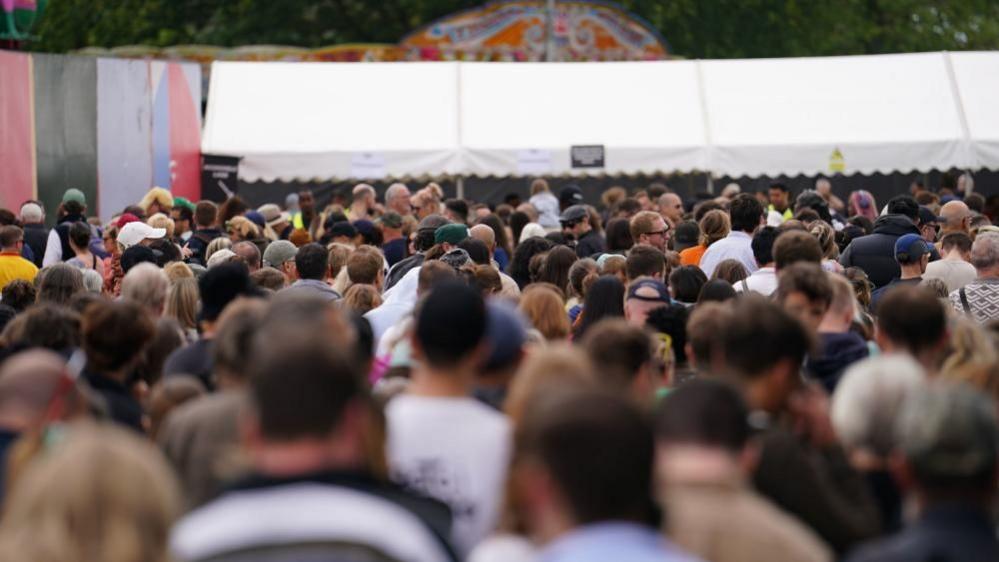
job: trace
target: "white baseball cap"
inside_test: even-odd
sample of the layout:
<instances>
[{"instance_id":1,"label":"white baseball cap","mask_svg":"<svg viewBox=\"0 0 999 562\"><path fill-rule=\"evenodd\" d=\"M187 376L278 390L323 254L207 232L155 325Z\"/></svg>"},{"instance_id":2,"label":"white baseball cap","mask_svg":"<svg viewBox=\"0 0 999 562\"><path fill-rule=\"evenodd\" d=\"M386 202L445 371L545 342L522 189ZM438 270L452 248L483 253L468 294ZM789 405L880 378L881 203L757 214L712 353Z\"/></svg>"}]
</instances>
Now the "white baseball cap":
<instances>
[{"instance_id":1,"label":"white baseball cap","mask_svg":"<svg viewBox=\"0 0 999 562\"><path fill-rule=\"evenodd\" d=\"M158 239L163 238L166 234L166 229L162 228L154 228L145 223L136 221L124 225L118 234L117 240L125 249L138 244L147 239Z\"/></svg>"}]
</instances>

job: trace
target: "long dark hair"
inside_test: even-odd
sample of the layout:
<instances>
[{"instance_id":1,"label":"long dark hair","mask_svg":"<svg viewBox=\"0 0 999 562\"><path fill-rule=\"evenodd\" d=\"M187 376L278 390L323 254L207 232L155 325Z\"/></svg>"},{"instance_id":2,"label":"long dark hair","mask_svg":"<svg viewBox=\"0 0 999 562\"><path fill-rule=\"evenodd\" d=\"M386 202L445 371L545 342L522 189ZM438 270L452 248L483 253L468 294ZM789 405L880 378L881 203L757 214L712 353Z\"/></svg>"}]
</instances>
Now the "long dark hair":
<instances>
[{"instance_id":1,"label":"long dark hair","mask_svg":"<svg viewBox=\"0 0 999 562\"><path fill-rule=\"evenodd\" d=\"M493 213L482 218L479 223L490 227L494 233L497 248L502 248L506 253L509 258L513 253L513 248L507 235L505 226L500 218Z\"/></svg>"},{"instance_id":2,"label":"long dark hair","mask_svg":"<svg viewBox=\"0 0 999 562\"><path fill-rule=\"evenodd\" d=\"M608 252L615 253L629 250L634 244L630 229L630 224L628 219L622 218L614 218L607 223L606 230L606 237Z\"/></svg>"},{"instance_id":3,"label":"long dark hair","mask_svg":"<svg viewBox=\"0 0 999 562\"><path fill-rule=\"evenodd\" d=\"M674 269L669 276L669 284L672 291L673 298L684 303L696 303L702 288L708 281L702 270L698 266L687 265Z\"/></svg>"},{"instance_id":4,"label":"long dark hair","mask_svg":"<svg viewBox=\"0 0 999 562\"><path fill-rule=\"evenodd\" d=\"M538 237L532 237L517 246L512 257L508 270L509 275L517 282L518 286L522 289L531 282L530 273L530 263L532 258L537 254L548 251L553 247L553 243L546 239Z\"/></svg>"},{"instance_id":5,"label":"long dark hair","mask_svg":"<svg viewBox=\"0 0 999 562\"><path fill-rule=\"evenodd\" d=\"M554 248L547 254L538 276L538 281L550 283L562 290L563 294L569 293L569 271L572 265L578 258L575 252L570 248L563 245L559 245Z\"/></svg>"},{"instance_id":6,"label":"long dark hair","mask_svg":"<svg viewBox=\"0 0 999 562\"><path fill-rule=\"evenodd\" d=\"M521 211L516 211L510 215L510 225L513 238L512 243L517 244L519 243L522 230L530 221L530 217L525 213Z\"/></svg>"},{"instance_id":7,"label":"long dark hair","mask_svg":"<svg viewBox=\"0 0 999 562\"><path fill-rule=\"evenodd\" d=\"M625 287L618 277L613 275L604 275L597 279L588 290L585 298L581 321L574 335L574 341L578 341L592 325L605 318L612 317L624 317L624 305Z\"/></svg>"}]
</instances>

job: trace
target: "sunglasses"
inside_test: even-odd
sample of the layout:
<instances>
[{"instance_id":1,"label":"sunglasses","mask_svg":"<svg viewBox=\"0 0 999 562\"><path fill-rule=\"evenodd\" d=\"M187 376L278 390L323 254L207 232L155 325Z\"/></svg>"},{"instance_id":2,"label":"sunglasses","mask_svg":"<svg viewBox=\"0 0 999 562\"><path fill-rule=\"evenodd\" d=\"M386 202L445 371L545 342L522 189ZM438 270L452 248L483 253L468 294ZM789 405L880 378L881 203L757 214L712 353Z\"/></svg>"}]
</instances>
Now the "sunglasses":
<instances>
[{"instance_id":1,"label":"sunglasses","mask_svg":"<svg viewBox=\"0 0 999 562\"><path fill-rule=\"evenodd\" d=\"M662 230L644 233L648 236L656 236L654 235L664 236L668 233L670 229L668 227Z\"/></svg>"}]
</instances>

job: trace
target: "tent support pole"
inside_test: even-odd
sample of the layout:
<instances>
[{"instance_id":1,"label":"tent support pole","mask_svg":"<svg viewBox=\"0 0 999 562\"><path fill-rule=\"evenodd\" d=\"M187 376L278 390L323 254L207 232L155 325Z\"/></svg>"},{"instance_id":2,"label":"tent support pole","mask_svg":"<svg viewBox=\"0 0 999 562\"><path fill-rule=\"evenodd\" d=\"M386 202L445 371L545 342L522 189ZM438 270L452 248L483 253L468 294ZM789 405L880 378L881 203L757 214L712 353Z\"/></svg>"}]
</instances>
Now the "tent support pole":
<instances>
[{"instance_id":1,"label":"tent support pole","mask_svg":"<svg viewBox=\"0 0 999 562\"><path fill-rule=\"evenodd\" d=\"M464 187L463 176L460 175L456 177L456 197L459 199L464 199Z\"/></svg>"}]
</instances>

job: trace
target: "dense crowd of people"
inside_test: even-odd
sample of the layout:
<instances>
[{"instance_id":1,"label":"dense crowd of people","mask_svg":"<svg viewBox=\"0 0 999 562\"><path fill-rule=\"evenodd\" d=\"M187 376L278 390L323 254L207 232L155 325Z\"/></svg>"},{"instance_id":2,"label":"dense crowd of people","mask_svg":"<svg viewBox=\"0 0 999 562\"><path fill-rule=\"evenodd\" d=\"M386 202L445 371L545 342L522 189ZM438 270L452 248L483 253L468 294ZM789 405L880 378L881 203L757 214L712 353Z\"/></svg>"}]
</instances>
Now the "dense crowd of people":
<instances>
[{"instance_id":1,"label":"dense crowd of people","mask_svg":"<svg viewBox=\"0 0 999 562\"><path fill-rule=\"evenodd\" d=\"M433 182L414 192L398 182L381 194L365 183L320 204L309 190L254 209L241 199L191 202L158 187L105 222L91 216L84 193L69 188L54 211L33 200L0 214L0 559L54 562L279 561L810 562L999 562L995 514L999 450L999 236L994 205L965 184L913 189L880 204L865 190L838 198L825 178L798 195L776 182L766 192L744 193L736 183L688 201L659 183L633 192L614 186L592 206L575 184L555 191L537 178L526 202L512 195L499 205L447 197Z\"/></svg>"}]
</instances>

